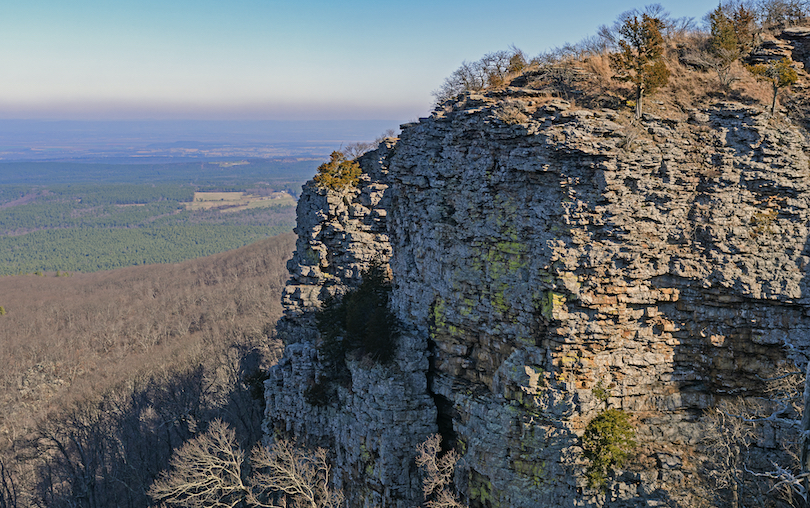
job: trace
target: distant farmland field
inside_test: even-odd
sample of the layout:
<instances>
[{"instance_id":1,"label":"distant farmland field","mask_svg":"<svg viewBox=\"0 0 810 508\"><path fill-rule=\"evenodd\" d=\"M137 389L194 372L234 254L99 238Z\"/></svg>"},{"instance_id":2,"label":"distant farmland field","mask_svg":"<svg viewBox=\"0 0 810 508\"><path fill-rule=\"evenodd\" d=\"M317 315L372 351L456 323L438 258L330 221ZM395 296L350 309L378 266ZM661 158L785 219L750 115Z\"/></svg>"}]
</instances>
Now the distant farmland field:
<instances>
[{"instance_id":1,"label":"distant farmland field","mask_svg":"<svg viewBox=\"0 0 810 508\"><path fill-rule=\"evenodd\" d=\"M286 191L273 192L268 195L260 195L243 192L194 192L193 202L185 203L186 208L193 211L198 210L219 210L223 212L233 212L256 208L264 208L278 206L291 206L295 205L295 198Z\"/></svg>"},{"instance_id":2,"label":"distant farmland field","mask_svg":"<svg viewBox=\"0 0 810 508\"><path fill-rule=\"evenodd\" d=\"M135 265L173 263L235 249L293 229L295 225L295 203L302 184L315 174L319 158L284 158L267 159L208 160L168 162L138 161L130 157L127 163L112 163L103 159L93 161L41 162L34 161L0 162L0 275L46 272L91 272Z\"/></svg>"}]
</instances>

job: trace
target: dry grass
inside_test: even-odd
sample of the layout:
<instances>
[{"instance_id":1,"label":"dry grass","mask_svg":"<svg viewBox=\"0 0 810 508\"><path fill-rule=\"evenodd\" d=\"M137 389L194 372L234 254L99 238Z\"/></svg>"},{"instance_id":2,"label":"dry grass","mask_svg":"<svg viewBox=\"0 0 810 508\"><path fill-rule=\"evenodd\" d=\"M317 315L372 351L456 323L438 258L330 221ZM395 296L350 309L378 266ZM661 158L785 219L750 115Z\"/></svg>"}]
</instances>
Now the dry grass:
<instances>
[{"instance_id":1,"label":"dry grass","mask_svg":"<svg viewBox=\"0 0 810 508\"><path fill-rule=\"evenodd\" d=\"M609 54L604 52L587 57L578 64L583 73L581 89L583 93L580 101L584 104L599 107L622 107L628 97L633 95L632 85L613 79L614 72L610 64Z\"/></svg>"},{"instance_id":2,"label":"dry grass","mask_svg":"<svg viewBox=\"0 0 810 508\"><path fill-rule=\"evenodd\" d=\"M195 192L194 195L193 201L197 202L198 201L208 202L215 201L237 201L241 200L244 193L242 192Z\"/></svg>"},{"instance_id":3,"label":"dry grass","mask_svg":"<svg viewBox=\"0 0 810 508\"><path fill-rule=\"evenodd\" d=\"M185 203L186 208L190 210L219 210L223 212L233 212L245 210L249 208L260 208L276 206L286 206L295 205L295 200L288 192L275 192L265 195L259 195L242 192L195 192L193 201L189 203Z\"/></svg>"},{"instance_id":4,"label":"dry grass","mask_svg":"<svg viewBox=\"0 0 810 508\"><path fill-rule=\"evenodd\" d=\"M507 99L501 103L495 112L495 117L505 123L510 125L517 124L521 124L526 122L528 118L526 114L526 108L521 100Z\"/></svg>"},{"instance_id":5,"label":"dry grass","mask_svg":"<svg viewBox=\"0 0 810 508\"><path fill-rule=\"evenodd\" d=\"M686 53L697 53L707 46L707 35L699 33L686 33L668 41L664 59L671 74L668 84L653 94L645 97L645 112L655 115L684 121L689 110L706 108L720 101L733 100L766 110L771 100L771 90L768 84L757 80L739 61L733 64L731 72L735 80L728 92L724 92L717 73L681 63L681 56ZM556 65L565 65L573 69L576 75L573 82L576 89L569 100L582 107L615 109L621 111L633 109L627 104L634 99L634 89L630 84L615 79L608 52L585 53ZM543 79L543 73L533 66L522 75L513 79L510 84L541 90L553 88L553 83ZM786 104L797 99L782 91L780 102ZM805 73L800 70L800 83L797 89L801 88Z\"/></svg>"}]
</instances>

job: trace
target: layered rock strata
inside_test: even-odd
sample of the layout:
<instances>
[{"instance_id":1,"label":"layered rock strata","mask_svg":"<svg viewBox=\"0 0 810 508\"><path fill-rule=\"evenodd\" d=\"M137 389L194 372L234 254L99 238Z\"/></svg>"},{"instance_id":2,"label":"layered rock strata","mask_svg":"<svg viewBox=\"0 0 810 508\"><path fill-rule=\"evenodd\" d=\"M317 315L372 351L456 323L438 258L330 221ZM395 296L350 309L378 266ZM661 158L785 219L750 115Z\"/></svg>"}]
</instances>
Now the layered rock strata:
<instances>
[{"instance_id":1,"label":"layered rock strata","mask_svg":"<svg viewBox=\"0 0 810 508\"><path fill-rule=\"evenodd\" d=\"M333 452L335 485L346 492L352 506L415 506L420 486L413 462L413 451L420 440L436 430L436 408L427 390L425 373L428 367L427 344L425 338L401 335L396 356L389 365L376 365L361 358L347 359L351 383L338 383L328 379L323 365L331 359L319 357L319 339L313 314L328 297L338 295L359 284L362 273L375 259L386 263L390 257L390 244L387 229L389 201L386 196L388 158L394 141L386 141L376 150L359 159L363 173L358 186L337 190L320 188L312 182L304 186L297 208L297 249L288 264L291 276L283 296L285 314L276 327L285 344L284 356L271 372L267 387L267 419L264 428L269 435L291 435L309 445L325 446ZM310 389L334 390L327 405L310 404L311 398L307 394Z\"/></svg>"},{"instance_id":2,"label":"layered rock strata","mask_svg":"<svg viewBox=\"0 0 810 508\"><path fill-rule=\"evenodd\" d=\"M437 429L464 456L456 471L456 486L470 506L588 506L606 500L586 488L580 442L585 426L603 408L592 392L598 382L611 391L607 405L630 412L638 432L637 471L623 473L607 495L617 507L685 503L698 478L704 411L726 397L765 395L765 380L781 369L804 368L810 346L806 268L808 264L808 144L797 127L739 103L723 102L685 114L661 110L637 123L613 110L580 110L563 101L534 97L530 90L512 90L505 94L471 95L426 119L405 126L397 146L385 145L362 160L368 174L360 188L338 194L307 186L299 204L298 249L290 265L292 277L285 301L288 316L279 325L288 346L268 385L268 431L292 433L335 449L337 482L349 490L352 506L414 506L421 494L413 460L415 444ZM393 307L403 330L394 364L386 367L351 359L351 386L339 386L337 399L322 407L307 404L303 390L321 380L310 313L331 286L355 284L358 270L375 252L391 253ZM787 430L768 423L758 444L764 454L775 453Z\"/></svg>"}]
</instances>

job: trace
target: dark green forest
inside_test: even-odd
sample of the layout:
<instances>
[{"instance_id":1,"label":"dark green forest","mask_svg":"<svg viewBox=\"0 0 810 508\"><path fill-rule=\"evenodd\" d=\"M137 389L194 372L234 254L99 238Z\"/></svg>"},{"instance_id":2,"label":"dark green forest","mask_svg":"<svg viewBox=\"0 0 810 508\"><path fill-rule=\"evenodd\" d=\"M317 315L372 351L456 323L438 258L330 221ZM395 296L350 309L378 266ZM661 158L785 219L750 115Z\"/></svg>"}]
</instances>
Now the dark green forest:
<instances>
[{"instance_id":1,"label":"dark green forest","mask_svg":"<svg viewBox=\"0 0 810 508\"><path fill-rule=\"evenodd\" d=\"M107 164L40 162L0 163L0 251L0 275L42 272L87 272L154 263L173 263L235 249L259 240L292 230L295 224L295 206L287 204L225 213L215 210L187 210L184 203L191 202L197 191L240 191L263 195L275 191L286 191L296 197L303 182L313 175L318 161L285 160L250 160L236 165L207 162L160 164Z\"/></svg>"},{"instance_id":2,"label":"dark green forest","mask_svg":"<svg viewBox=\"0 0 810 508\"><path fill-rule=\"evenodd\" d=\"M139 228L65 228L38 231L21 236L0 236L0 274L6 275L44 271L90 272L136 265L159 263L173 263L230 250L291 230L291 224L286 221L278 225L258 226L223 225L181 225Z\"/></svg>"}]
</instances>

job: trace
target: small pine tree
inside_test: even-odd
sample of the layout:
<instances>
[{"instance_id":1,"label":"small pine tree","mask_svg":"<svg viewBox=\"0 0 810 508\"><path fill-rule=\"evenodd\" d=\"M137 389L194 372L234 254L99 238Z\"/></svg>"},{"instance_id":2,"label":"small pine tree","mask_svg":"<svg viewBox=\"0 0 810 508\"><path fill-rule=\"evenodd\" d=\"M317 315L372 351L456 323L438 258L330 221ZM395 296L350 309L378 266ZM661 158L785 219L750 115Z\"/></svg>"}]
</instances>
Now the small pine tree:
<instances>
[{"instance_id":1,"label":"small pine tree","mask_svg":"<svg viewBox=\"0 0 810 508\"><path fill-rule=\"evenodd\" d=\"M741 4L733 8L721 5L709 14L710 30L710 48L713 54L735 54L739 57L749 52L753 45L755 14L752 10Z\"/></svg>"},{"instance_id":2,"label":"small pine tree","mask_svg":"<svg viewBox=\"0 0 810 508\"><path fill-rule=\"evenodd\" d=\"M738 45L741 54L748 54L752 48L754 43L756 14L753 10L748 8L745 5L741 4L732 12L731 19Z\"/></svg>"},{"instance_id":3,"label":"small pine tree","mask_svg":"<svg viewBox=\"0 0 810 508\"><path fill-rule=\"evenodd\" d=\"M739 53L739 45L733 22L725 13L721 6L719 6L709 14L711 36L709 42L710 48L712 53L722 58L734 55L735 60Z\"/></svg>"},{"instance_id":4,"label":"small pine tree","mask_svg":"<svg viewBox=\"0 0 810 508\"><path fill-rule=\"evenodd\" d=\"M511 73L518 73L522 72L527 68L528 64L526 57L523 51L513 46L510 50L512 54L509 60L507 71Z\"/></svg>"},{"instance_id":5,"label":"small pine tree","mask_svg":"<svg viewBox=\"0 0 810 508\"><path fill-rule=\"evenodd\" d=\"M796 82L798 78L796 71L792 68L790 60L785 57L778 61L773 61L766 64L758 64L748 67L749 71L760 80L771 81L773 95L771 107L771 115L775 115L775 110L778 92L782 88L788 87Z\"/></svg>"},{"instance_id":6,"label":"small pine tree","mask_svg":"<svg viewBox=\"0 0 810 508\"><path fill-rule=\"evenodd\" d=\"M370 265L368 269L363 271L361 284L339 298L333 298L325 301L321 311L316 316L316 323L322 336L323 342L321 351L324 357L340 362L348 351L359 350L372 359L380 363L386 363L393 359L397 324L396 318L388 307L392 284L387 272L387 265L375 260Z\"/></svg>"},{"instance_id":7,"label":"small pine tree","mask_svg":"<svg viewBox=\"0 0 810 508\"><path fill-rule=\"evenodd\" d=\"M611 55L611 64L619 73L613 78L634 83L636 91L636 107L635 114L636 118L640 118L643 110L642 105L643 95L652 93L657 89L667 84L670 73L663 60L664 44L662 33L664 25L661 20L644 13L640 20L637 15L628 16L618 30L620 37L618 41L620 49L618 53Z\"/></svg>"},{"instance_id":8,"label":"small pine tree","mask_svg":"<svg viewBox=\"0 0 810 508\"><path fill-rule=\"evenodd\" d=\"M708 61L717 73L721 86L724 91L728 92L736 78L731 75L731 66L741 55L741 48L732 19L727 16L723 7L719 6L709 14L710 26L709 52L710 56Z\"/></svg>"}]
</instances>

